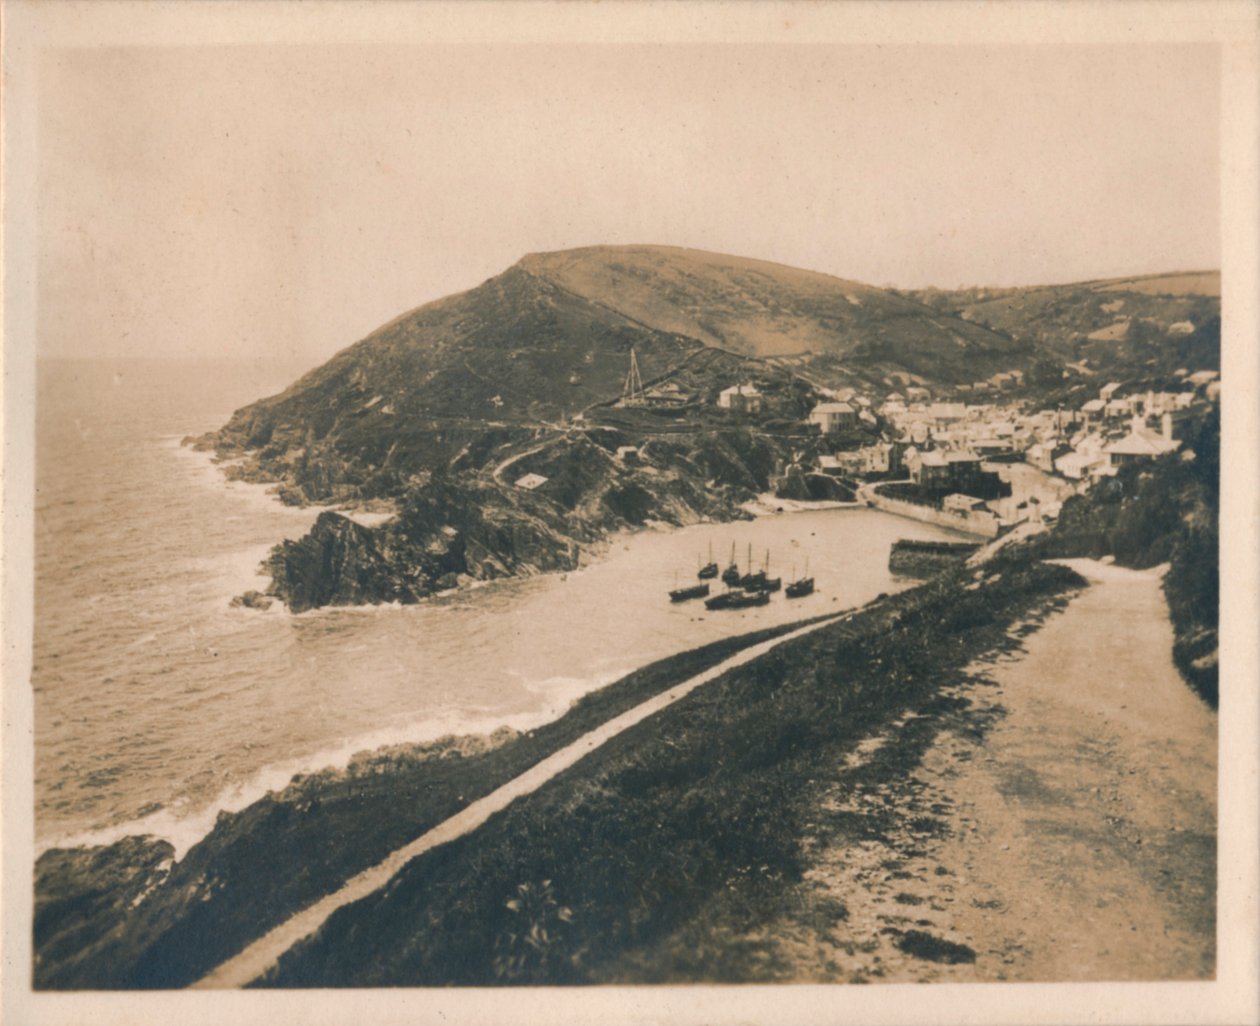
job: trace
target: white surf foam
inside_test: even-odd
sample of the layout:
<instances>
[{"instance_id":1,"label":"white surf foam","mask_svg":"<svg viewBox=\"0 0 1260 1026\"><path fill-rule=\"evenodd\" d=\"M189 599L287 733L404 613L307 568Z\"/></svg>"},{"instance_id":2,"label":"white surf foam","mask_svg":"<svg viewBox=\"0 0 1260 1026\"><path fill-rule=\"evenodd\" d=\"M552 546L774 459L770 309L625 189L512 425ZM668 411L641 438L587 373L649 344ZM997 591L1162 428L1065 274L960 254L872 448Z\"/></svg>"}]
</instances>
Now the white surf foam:
<instances>
[{"instance_id":1,"label":"white surf foam","mask_svg":"<svg viewBox=\"0 0 1260 1026\"><path fill-rule=\"evenodd\" d=\"M535 729L562 716L577 698L599 689L626 675L630 670L603 672L592 678L554 677L525 685L526 689L544 697L543 704L535 709L506 714L485 709L449 710L406 724L390 726L363 733L307 755L266 766L243 781L229 785L208 802L194 807L184 801L139 818L105 827L52 838L36 844L36 857L52 848L107 846L129 836L150 835L172 844L177 861L211 832L219 815L239 812L272 792L282 791L296 776L346 768L355 757L393 746L428 744L446 737L483 736L505 727L522 732Z\"/></svg>"}]
</instances>

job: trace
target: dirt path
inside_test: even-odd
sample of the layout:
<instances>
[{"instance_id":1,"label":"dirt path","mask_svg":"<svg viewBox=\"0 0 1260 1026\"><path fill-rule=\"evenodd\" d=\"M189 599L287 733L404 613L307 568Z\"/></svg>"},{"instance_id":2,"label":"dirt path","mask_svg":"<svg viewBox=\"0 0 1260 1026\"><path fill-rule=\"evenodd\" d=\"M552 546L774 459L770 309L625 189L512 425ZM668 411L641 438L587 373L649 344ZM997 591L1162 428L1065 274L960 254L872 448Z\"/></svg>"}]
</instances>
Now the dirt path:
<instances>
[{"instance_id":1,"label":"dirt path","mask_svg":"<svg viewBox=\"0 0 1260 1026\"><path fill-rule=\"evenodd\" d=\"M241 987L263 975L289 947L318 929L332 913L384 886L406 863L422 853L476 829L518 797L529 794L616 735L656 713L729 670L757 658L776 647L835 622L833 617L751 646L620 715L588 733L405 846L391 853L385 860L351 878L342 888L298 913L193 984L193 988L218 988Z\"/></svg>"},{"instance_id":2,"label":"dirt path","mask_svg":"<svg viewBox=\"0 0 1260 1026\"><path fill-rule=\"evenodd\" d=\"M1179 677L1170 659L1172 637L1157 571L1134 572L1081 559L1071 562L1092 584L1042 625L1023 624L1024 651L970 667L970 681L945 689L936 707L862 743L826 801L809 879L814 907L843 907L839 921L820 928L785 927L782 934L801 978L856 981L989 980L1029 981L1211 979L1215 961L1216 718ZM896 770L910 748L922 757L911 773Z\"/></svg>"}]
</instances>

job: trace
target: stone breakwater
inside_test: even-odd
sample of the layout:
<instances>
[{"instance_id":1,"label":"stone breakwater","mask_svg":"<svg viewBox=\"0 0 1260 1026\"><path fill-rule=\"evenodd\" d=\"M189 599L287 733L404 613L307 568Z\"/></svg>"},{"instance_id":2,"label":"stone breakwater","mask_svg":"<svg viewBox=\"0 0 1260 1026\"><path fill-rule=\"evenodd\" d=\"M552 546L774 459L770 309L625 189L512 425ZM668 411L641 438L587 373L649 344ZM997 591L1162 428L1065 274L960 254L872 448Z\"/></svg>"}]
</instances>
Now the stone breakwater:
<instances>
[{"instance_id":1,"label":"stone breakwater","mask_svg":"<svg viewBox=\"0 0 1260 1026\"><path fill-rule=\"evenodd\" d=\"M901 539L895 542L890 549L889 569L896 574L912 577L926 578L960 565L979 550L981 546L976 543L952 543Z\"/></svg>"}]
</instances>

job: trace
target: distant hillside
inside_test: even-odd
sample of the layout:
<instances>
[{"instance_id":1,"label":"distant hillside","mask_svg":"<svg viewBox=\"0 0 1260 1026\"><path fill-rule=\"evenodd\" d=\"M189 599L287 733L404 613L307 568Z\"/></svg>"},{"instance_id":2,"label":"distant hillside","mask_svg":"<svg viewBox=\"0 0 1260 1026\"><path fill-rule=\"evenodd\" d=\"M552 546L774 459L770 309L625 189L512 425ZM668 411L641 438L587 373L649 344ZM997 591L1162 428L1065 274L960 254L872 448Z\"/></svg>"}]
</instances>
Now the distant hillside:
<instances>
[{"instance_id":1,"label":"distant hillside","mask_svg":"<svg viewBox=\"0 0 1260 1026\"><path fill-rule=\"evenodd\" d=\"M976 288L952 291L925 289L904 294L932 308L1034 345L1044 354L1065 364L1083 364L1084 370L1125 379L1165 373L1182 366L1190 370L1219 369L1220 274L1216 271L1197 271L1025 288Z\"/></svg>"},{"instance_id":2,"label":"distant hillside","mask_svg":"<svg viewBox=\"0 0 1260 1026\"><path fill-rule=\"evenodd\" d=\"M1035 356L1032 346L885 289L774 263L672 247L625 246L589 248L525 256L518 267L581 297L642 324L755 358L811 354L853 379L878 381L891 372L903 371L934 382L961 383L1009 369L1028 369Z\"/></svg>"}]
</instances>

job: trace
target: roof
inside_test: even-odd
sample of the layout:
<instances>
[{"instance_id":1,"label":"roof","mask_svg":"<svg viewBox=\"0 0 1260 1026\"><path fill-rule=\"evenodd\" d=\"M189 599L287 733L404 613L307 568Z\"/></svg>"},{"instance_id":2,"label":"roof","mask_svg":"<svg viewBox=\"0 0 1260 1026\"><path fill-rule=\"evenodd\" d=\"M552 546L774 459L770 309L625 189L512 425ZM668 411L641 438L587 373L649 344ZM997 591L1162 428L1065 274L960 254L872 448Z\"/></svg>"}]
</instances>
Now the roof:
<instances>
[{"instance_id":1,"label":"roof","mask_svg":"<svg viewBox=\"0 0 1260 1026\"><path fill-rule=\"evenodd\" d=\"M947 461L952 463L963 462L976 462L980 461L981 457L975 453L963 451L949 452L945 457Z\"/></svg>"},{"instance_id":2,"label":"roof","mask_svg":"<svg viewBox=\"0 0 1260 1026\"><path fill-rule=\"evenodd\" d=\"M1086 452L1074 451L1066 454L1055 460L1055 468L1075 467L1082 468L1100 461L1101 456Z\"/></svg>"},{"instance_id":3,"label":"roof","mask_svg":"<svg viewBox=\"0 0 1260 1026\"><path fill-rule=\"evenodd\" d=\"M1171 442L1160 437L1141 433L1130 433L1129 435L1104 447L1104 452L1109 454L1157 456L1169 451L1178 447L1175 442Z\"/></svg>"},{"instance_id":4,"label":"roof","mask_svg":"<svg viewBox=\"0 0 1260 1026\"><path fill-rule=\"evenodd\" d=\"M1084 403L1081 409L1085 412L1094 412L1104 409L1105 405L1104 401L1100 399L1092 399Z\"/></svg>"},{"instance_id":5,"label":"roof","mask_svg":"<svg viewBox=\"0 0 1260 1026\"><path fill-rule=\"evenodd\" d=\"M535 489L546 482L549 479L536 473L529 473L516 480L515 487L531 490Z\"/></svg>"},{"instance_id":6,"label":"roof","mask_svg":"<svg viewBox=\"0 0 1260 1026\"><path fill-rule=\"evenodd\" d=\"M745 385L734 385L722 390L721 395L736 395L755 396L761 394L755 386L751 384Z\"/></svg>"},{"instance_id":7,"label":"roof","mask_svg":"<svg viewBox=\"0 0 1260 1026\"><path fill-rule=\"evenodd\" d=\"M943 454L936 450L926 452L922 453L920 459L921 465L942 467L947 465L947 459Z\"/></svg>"},{"instance_id":8,"label":"roof","mask_svg":"<svg viewBox=\"0 0 1260 1026\"><path fill-rule=\"evenodd\" d=\"M853 407L847 403L843 402L824 402L816 405L811 412L811 414L828 413L834 413L838 414L855 412Z\"/></svg>"}]
</instances>

